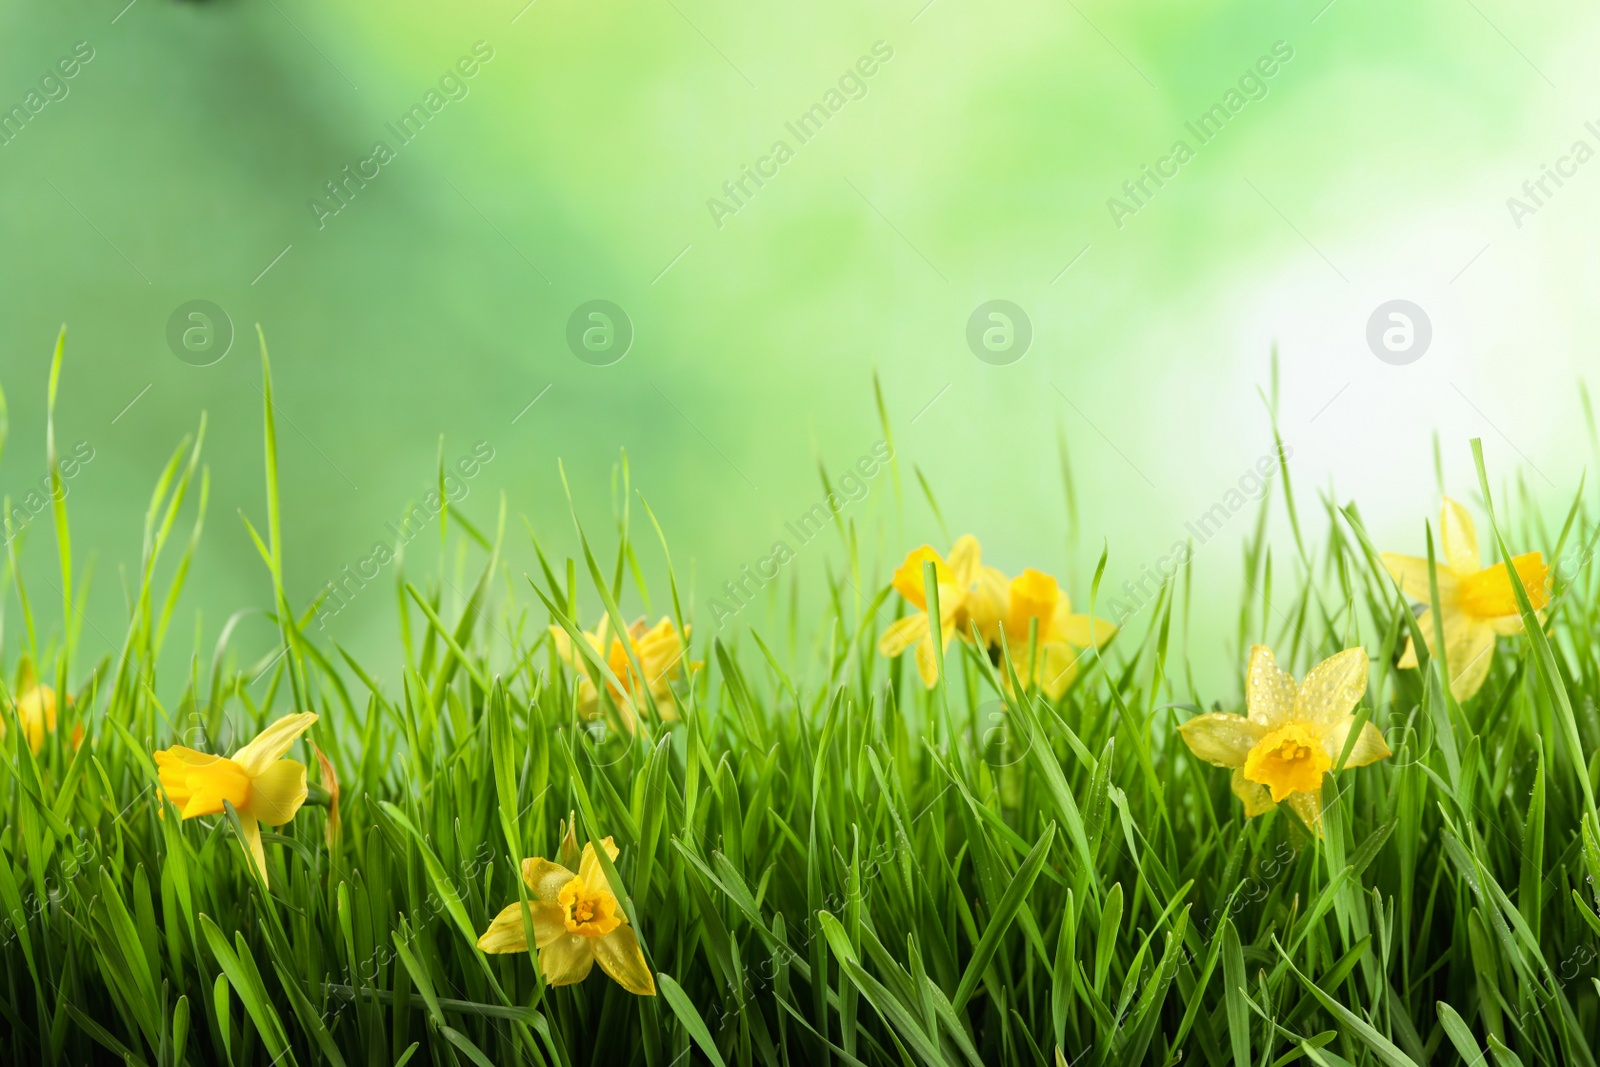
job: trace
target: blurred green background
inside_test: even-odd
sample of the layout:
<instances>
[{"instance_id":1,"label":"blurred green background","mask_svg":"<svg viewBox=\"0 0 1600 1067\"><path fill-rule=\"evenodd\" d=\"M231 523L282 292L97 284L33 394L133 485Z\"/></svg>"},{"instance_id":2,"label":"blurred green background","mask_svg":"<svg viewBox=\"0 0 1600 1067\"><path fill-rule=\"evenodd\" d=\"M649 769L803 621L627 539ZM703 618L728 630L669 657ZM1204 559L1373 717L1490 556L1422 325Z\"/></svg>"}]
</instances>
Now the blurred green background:
<instances>
[{"instance_id":1,"label":"blurred green background","mask_svg":"<svg viewBox=\"0 0 1600 1067\"><path fill-rule=\"evenodd\" d=\"M430 484L441 434L447 462L492 447L460 507L480 527L492 527L499 493L560 554L575 548L557 459L590 526L606 531L619 449L664 527L704 628L707 599L821 498L817 459L838 473L879 441L872 380L879 374L901 464L902 518L886 473L849 510L869 559L942 537L912 470L926 474L952 532L974 531L998 566L1054 569L1081 599L1104 541L1112 590L1155 561L1271 447L1262 388L1274 344L1281 354L1281 425L1304 504L1326 488L1358 501L1388 548L1421 551L1421 521L1437 513L1430 436L1440 433L1451 490L1473 496L1468 437L1483 436L1497 477L1522 469L1544 508L1564 509L1592 452L1575 385L1594 365L1598 162L1562 162L1580 139L1599 149L1598 14L1577 2L1263 3L961 2L783 6L686 0L311 4L304 0L117 1L0 7L0 112L14 116L0 151L0 375L12 412L0 488L18 499L44 474L44 398L54 335L69 325L58 433L94 449L69 495L79 559L97 561L85 648L114 652L124 625L122 570L136 567L147 494L172 448L208 412L209 528L185 600L207 648L230 611L269 604L268 580L236 513L265 524L256 323L274 355L283 465L287 578L298 605L368 553ZM1241 519L1196 555L1197 626L1220 644L1235 612ZM327 623L331 637L377 665L394 662L392 596L386 580ZM1368 317L1390 299L1414 301L1432 323L1429 349L1405 367L1381 362L1367 344ZM635 334L624 359L596 367L568 349L568 317L595 298L623 308ZM207 367L180 360L166 338L173 313L195 299L223 308L235 335L229 354ZM966 338L973 309L994 298L1016 303L1032 325L1027 353L1003 366L978 359ZM59 627L48 519L27 530L24 570L48 627ZM805 547L789 571L814 602L844 555L833 535ZM1506 201L1548 166L1569 172L1516 219ZM1081 529L1070 544L1057 435L1072 453ZM768 169L732 214L707 204L747 167ZM1228 121L1205 145L1186 127L1220 102ZM1132 202L1122 189L1148 166L1177 171ZM324 184L368 165L337 214ZM830 114L804 143L787 127L820 102ZM390 129L417 104L428 120L408 143ZM45 81L76 48L93 52L70 79ZM665 603L660 557L649 537L641 559ZM256 621L241 636L254 653L272 647L271 629ZM517 526L514 568L533 569ZM1181 138L1194 158L1164 164ZM411 549L431 565L435 539ZM13 600L4 639L19 638Z\"/></svg>"}]
</instances>

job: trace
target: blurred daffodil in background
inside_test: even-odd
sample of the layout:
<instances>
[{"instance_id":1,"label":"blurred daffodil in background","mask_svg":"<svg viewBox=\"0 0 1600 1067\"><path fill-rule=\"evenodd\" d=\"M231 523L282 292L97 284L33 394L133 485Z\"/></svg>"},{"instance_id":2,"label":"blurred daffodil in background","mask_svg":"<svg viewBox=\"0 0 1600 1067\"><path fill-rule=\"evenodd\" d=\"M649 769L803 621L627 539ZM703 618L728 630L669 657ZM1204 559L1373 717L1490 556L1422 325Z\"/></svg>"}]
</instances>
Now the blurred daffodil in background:
<instances>
[{"instance_id":1,"label":"blurred daffodil in background","mask_svg":"<svg viewBox=\"0 0 1600 1067\"><path fill-rule=\"evenodd\" d=\"M1298 688L1292 676L1278 667L1269 648L1259 645L1251 648L1246 677L1246 716L1212 712L1194 717L1179 728L1190 750L1202 760L1233 770L1232 790L1243 802L1247 817L1259 816L1285 801L1309 828L1321 835L1321 788L1324 774L1334 768L1356 723L1354 710L1365 694L1369 664L1364 648L1347 649L1313 667ZM1364 723L1343 765L1347 768L1364 766L1392 754L1381 733L1371 722Z\"/></svg>"},{"instance_id":2,"label":"blurred daffodil in background","mask_svg":"<svg viewBox=\"0 0 1600 1067\"><path fill-rule=\"evenodd\" d=\"M319 717L308 712L285 715L266 728L230 758L201 752L180 745L153 753L162 787L184 819L224 813L226 803L236 811L246 843L265 885L268 876L259 825L278 826L290 821L308 798L306 766L298 761L282 758L294 743Z\"/></svg>"},{"instance_id":3,"label":"blurred daffodil in background","mask_svg":"<svg viewBox=\"0 0 1600 1067\"><path fill-rule=\"evenodd\" d=\"M664 616L652 627L642 617L631 624L626 634L627 646L620 637L609 636L609 619L603 618L594 632L583 632L583 638L606 665L621 687L607 678L608 689L629 729L634 727L638 710L634 705L646 688L664 720L676 719L676 704L671 682L683 674L682 662L687 651L684 641L692 628L685 626L682 638L670 619ZM549 630L559 658L579 675L578 708L582 717L593 718L599 714L599 691L589 675L591 667L573 643L567 631L559 625L552 625ZM630 650L643 670L643 680L633 665ZM701 664L691 663L689 669L692 674Z\"/></svg>"},{"instance_id":4,"label":"blurred daffodil in background","mask_svg":"<svg viewBox=\"0 0 1600 1067\"><path fill-rule=\"evenodd\" d=\"M1474 524L1468 511L1456 501L1445 498L1440 519L1440 538L1443 558L1435 561L1446 665L1449 671L1451 693L1460 701L1477 694L1488 674L1497 635L1517 635L1525 629L1509 574L1499 562L1482 568ZM1427 559L1384 552L1382 562L1407 596L1426 606L1417 620L1431 655L1438 655ZM1515 556L1511 562L1534 610L1538 613L1548 602L1548 571L1541 553L1533 552ZM1420 665L1413 642L1409 637L1398 667L1414 668Z\"/></svg>"},{"instance_id":5,"label":"blurred daffodil in background","mask_svg":"<svg viewBox=\"0 0 1600 1067\"><path fill-rule=\"evenodd\" d=\"M890 584L915 611L892 624L879 640L879 650L884 656L895 657L914 647L919 676L931 688L939 679L925 586L924 564L933 563L940 615L939 631L946 650L953 635L972 643L974 627L985 646L993 646L1000 640L1006 606L1007 580L1001 570L981 564L981 546L975 537L963 534L952 547L947 560L928 544L911 551L893 574Z\"/></svg>"},{"instance_id":6,"label":"blurred daffodil in background","mask_svg":"<svg viewBox=\"0 0 1600 1067\"><path fill-rule=\"evenodd\" d=\"M603 971L630 993L652 996L657 990L637 937L612 890L592 842L584 846L576 873L567 867L541 857L523 860L522 876L530 894L526 910L538 950L539 969L550 986L580 983L598 961ZM477 943L485 953L511 953L528 951L522 903L518 901L501 910ZM609 835L600 842L612 861L620 852Z\"/></svg>"},{"instance_id":7,"label":"blurred daffodil in background","mask_svg":"<svg viewBox=\"0 0 1600 1067\"><path fill-rule=\"evenodd\" d=\"M1060 697L1076 675L1078 661L1087 649L1103 645L1116 631L1115 624L1083 614L1074 614L1070 600L1053 576L1028 567L1009 583L1007 605L1003 628L1020 681L1025 685L1036 683L1052 700Z\"/></svg>"},{"instance_id":8,"label":"blurred daffodil in background","mask_svg":"<svg viewBox=\"0 0 1600 1067\"><path fill-rule=\"evenodd\" d=\"M17 695L15 701L15 713L31 752L37 756L43 749L47 734L55 732L57 725L58 703L56 691L50 686L39 683L31 660L25 658L20 662ZM74 730L73 739L74 749L81 740L82 734L80 727ZM4 739L6 727L5 717L0 716L0 740Z\"/></svg>"}]
</instances>

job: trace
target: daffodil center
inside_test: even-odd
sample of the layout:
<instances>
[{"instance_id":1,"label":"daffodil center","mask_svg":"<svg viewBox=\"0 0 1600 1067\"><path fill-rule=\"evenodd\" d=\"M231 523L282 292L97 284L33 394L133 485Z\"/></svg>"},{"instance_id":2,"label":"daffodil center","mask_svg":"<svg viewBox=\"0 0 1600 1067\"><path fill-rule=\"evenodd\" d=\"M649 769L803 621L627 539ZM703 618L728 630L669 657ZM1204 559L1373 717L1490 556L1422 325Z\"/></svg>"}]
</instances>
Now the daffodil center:
<instances>
[{"instance_id":1,"label":"daffodil center","mask_svg":"<svg viewBox=\"0 0 1600 1067\"><path fill-rule=\"evenodd\" d=\"M582 877L574 877L561 888L558 898L565 926L569 933L590 937L599 937L610 933L621 924L621 918L616 913L616 899L608 890L590 887Z\"/></svg>"},{"instance_id":2,"label":"daffodil center","mask_svg":"<svg viewBox=\"0 0 1600 1067\"><path fill-rule=\"evenodd\" d=\"M1514 589L1504 567L1498 564L1463 577L1459 583L1459 600L1462 610L1475 617L1489 619L1518 614L1519 610ZM1547 582L1548 572L1540 553L1529 553L1513 558L1512 563L1534 609L1541 609L1548 601Z\"/></svg>"},{"instance_id":3,"label":"daffodil center","mask_svg":"<svg viewBox=\"0 0 1600 1067\"><path fill-rule=\"evenodd\" d=\"M1326 750L1322 731L1311 724L1297 723L1281 727L1266 734L1248 753L1244 766L1244 775L1247 780L1269 787L1274 802L1279 802L1293 792L1317 792L1320 788L1322 775L1330 768L1332 761Z\"/></svg>"}]
</instances>

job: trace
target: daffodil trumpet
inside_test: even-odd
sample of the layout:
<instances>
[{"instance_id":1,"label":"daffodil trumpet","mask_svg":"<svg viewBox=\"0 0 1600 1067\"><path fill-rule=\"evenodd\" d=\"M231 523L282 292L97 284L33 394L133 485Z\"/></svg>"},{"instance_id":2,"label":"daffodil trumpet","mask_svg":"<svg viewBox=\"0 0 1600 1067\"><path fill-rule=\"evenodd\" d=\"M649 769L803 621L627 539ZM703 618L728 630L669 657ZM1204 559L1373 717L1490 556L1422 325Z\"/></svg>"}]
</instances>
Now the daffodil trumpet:
<instances>
[{"instance_id":1,"label":"daffodil trumpet","mask_svg":"<svg viewBox=\"0 0 1600 1067\"><path fill-rule=\"evenodd\" d=\"M1001 626L1021 681L1025 686L1037 685L1052 700L1059 699L1077 675L1078 664L1091 650L1101 648L1116 632L1115 624L1072 611L1071 601L1053 576L1029 567L1008 584L1007 611Z\"/></svg>"},{"instance_id":2,"label":"daffodil trumpet","mask_svg":"<svg viewBox=\"0 0 1600 1067\"><path fill-rule=\"evenodd\" d=\"M1525 627L1510 574L1501 562L1483 568L1471 515L1456 500L1444 499L1439 526L1442 559L1435 559L1431 577L1428 559L1388 553L1382 555L1383 564L1408 598L1425 606L1415 623L1431 656L1440 657L1440 636L1451 693L1460 702L1478 693L1489 673L1497 637L1522 633ZM1535 552L1515 556L1510 564L1540 622L1549 599L1549 574L1541 553ZM1414 640L1409 637L1397 666L1404 669L1420 666ZM1436 618L1432 604L1436 581L1439 611Z\"/></svg>"},{"instance_id":3,"label":"daffodil trumpet","mask_svg":"<svg viewBox=\"0 0 1600 1067\"><path fill-rule=\"evenodd\" d=\"M221 814L231 807L238 819L241 837L265 886L268 877L260 826L276 827L289 822L310 796L305 765L295 760L283 758L295 741L319 719L316 713L290 713L274 722L230 757L204 753L179 745L153 753L162 789L184 819ZM324 804L331 798L319 788Z\"/></svg>"},{"instance_id":4,"label":"daffodil trumpet","mask_svg":"<svg viewBox=\"0 0 1600 1067\"><path fill-rule=\"evenodd\" d=\"M1322 809L1321 787L1328 771L1362 767L1392 754L1380 731L1369 721L1359 725L1354 710L1366 693L1369 662L1364 648L1347 649L1313 667L1297 687L1293 677L1279 668L1267 646L1252 647L1246 677L1246 715L1212 713L1195 716L1180 727L1181 736L1197 758L1233 770L1231 788L1243 803L1246 817L1254 817L1285 803L1320 837Z\"/></svg>"}]
</instances>

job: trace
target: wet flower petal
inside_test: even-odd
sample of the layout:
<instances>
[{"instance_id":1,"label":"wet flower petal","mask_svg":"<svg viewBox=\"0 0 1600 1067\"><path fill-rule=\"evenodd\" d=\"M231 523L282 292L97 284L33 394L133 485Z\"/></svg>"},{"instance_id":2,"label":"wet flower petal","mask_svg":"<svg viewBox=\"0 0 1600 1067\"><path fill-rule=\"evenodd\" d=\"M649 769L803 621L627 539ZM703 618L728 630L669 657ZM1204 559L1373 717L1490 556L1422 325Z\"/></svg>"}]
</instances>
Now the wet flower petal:
<instances>
[{"instance_id":1,"label":"wet flower petal","mask_svg":"<svg viewBox=\"0 0 1600 1067\"><path fill-rule=\"evenodd\" d=\"M1392 753L1382 734L1372 722L1368 721L1363 726L1344 765L1345 769L1364 766L1381 759L1389 757ZM1336 763L1345 746L1349 733L1355 722L1355 716L1351 715L1335 724L1330 730L1326 739L1326 749L1331 759Z\"/></svg>"},{"instance_id":2,"label":"wet flower petal","mask_svg":"<svg viewBox=\"0 0 1600 1067\"><path fill-rule=\"evenodd\" d=\"M1248 660L1245 687L1246 708L1251 721L1264 726L1275 726L1292 712L1297 694L1297 688L1292 677L1277 666L1270 648L1263 645L1252 646Z\"/></svg>"},{"instance_id":3,"label":"wet flower petal","mask_svg":"<svg viewBox=\"0 0 1600 1067\"><path fill-rule=\"evenodd\" d=\"M1195 756L1212 764L1225 767L1242 767L1249 752L1258 742L1265 731L1263 727L1242 716L1220 713L1207 713L1192 718L1180 726L1180 734Z\"/></svg>"},{"instance_id":4,"label":"wet flower petal","mask_svg":"<svg viewBox=\"0 0 1600 1067\"><path fill-rule=\"evenodd\" d=\"M1296 695L1294 714L1296 720L1328 724L1351 712L1366 694L1369 663L1365 650L1359 647L1345 650L1321 662L1308 672Z\"/></svg>"},{"instance_id":5,"label":"wet flower petal","mask_svg":"<svg viewBox=\"0 0 1600 1067\"><path fill-rule=\"evenodd\" d=\"M655 994L656 987L635 933L631 927L624 925L593 942L593 953L603 970L626 990L637 995L650 996Z\"/></svg>"}]
</instances>

